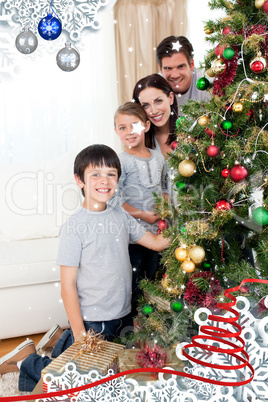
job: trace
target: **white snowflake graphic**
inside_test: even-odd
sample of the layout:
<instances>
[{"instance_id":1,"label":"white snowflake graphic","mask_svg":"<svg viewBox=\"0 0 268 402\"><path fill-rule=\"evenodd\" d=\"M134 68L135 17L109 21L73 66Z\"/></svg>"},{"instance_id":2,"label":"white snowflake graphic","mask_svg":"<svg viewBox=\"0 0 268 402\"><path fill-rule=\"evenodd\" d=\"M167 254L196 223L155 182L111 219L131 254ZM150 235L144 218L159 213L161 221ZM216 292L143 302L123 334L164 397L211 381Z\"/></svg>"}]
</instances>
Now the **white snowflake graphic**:
<instances>
[{"instance_id":1,"label":"white snowflake graphic","mask_svg":"<svg viewBox=\"0 0 268 402\"><path fill-rule=\"evenodd\" d=\"M3 7L5 8L5 13L13 22L18 23L23 27L28 26L36 34L39 21L50 13L52 14L61 20L63 30L68 33L70 41L80 41L82 31L88 28L99 29L101 26L98 16L98 12L100 8L106 6L109 2L109 0L57 0L51 2L44 0L35 1L31 0L27 0L23 1L19 0L5 0L1 2Z\"/></svg>"}]
</instances>

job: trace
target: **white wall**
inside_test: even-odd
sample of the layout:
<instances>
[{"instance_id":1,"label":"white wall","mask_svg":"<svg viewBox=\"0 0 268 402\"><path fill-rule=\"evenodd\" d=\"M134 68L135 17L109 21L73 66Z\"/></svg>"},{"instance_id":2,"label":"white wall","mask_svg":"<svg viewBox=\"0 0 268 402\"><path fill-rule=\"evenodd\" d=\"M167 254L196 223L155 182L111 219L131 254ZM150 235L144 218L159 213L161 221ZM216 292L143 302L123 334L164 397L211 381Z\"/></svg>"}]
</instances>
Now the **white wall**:
<instances>
[{"instance_id":1,"label":"white wall","mask_svg":"<svg viewBox=\"0 0 268 402\"><path fill-rule=\"evenodd\" d=\"M206 35L204 31L205 22L209 20L215 20L225 15L222 10L211 10L208 5L208 0L188 0L187 5L187 14L188 22L187 37L193 45L194 51L194 58L196 67L198 67L200 62L204 61L204 56L208 50L212 49L212 45L208 42L205 41Z\"/></svg>"}]
</instances>

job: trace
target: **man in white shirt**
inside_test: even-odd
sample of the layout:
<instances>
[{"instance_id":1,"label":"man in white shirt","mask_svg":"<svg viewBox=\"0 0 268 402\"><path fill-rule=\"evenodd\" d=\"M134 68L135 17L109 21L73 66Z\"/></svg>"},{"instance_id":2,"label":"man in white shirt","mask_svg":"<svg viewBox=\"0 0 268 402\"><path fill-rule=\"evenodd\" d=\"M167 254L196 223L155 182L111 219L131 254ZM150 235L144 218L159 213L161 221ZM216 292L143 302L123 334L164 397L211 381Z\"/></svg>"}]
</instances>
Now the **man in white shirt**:
<instances>
[{"instance_id":1,"label":"man in white shirt","mask_svg":"<svg viewBox=\"0 0 268 402\"><path fill-rule=\"evenodd\" d=\"M208 102L210 99L210 94L206 91L199 90L196 85L197 80L204 75L203 71L195 69L193 55L193 49L192 45L186 37L182 36L170 36L166 38L158 45L156 53L157 62L159 66L161 75L165 78L172 88L175 94L176 94L178 106L185 104L189 99L194 100Z\"/></svg>"}]
</instances>

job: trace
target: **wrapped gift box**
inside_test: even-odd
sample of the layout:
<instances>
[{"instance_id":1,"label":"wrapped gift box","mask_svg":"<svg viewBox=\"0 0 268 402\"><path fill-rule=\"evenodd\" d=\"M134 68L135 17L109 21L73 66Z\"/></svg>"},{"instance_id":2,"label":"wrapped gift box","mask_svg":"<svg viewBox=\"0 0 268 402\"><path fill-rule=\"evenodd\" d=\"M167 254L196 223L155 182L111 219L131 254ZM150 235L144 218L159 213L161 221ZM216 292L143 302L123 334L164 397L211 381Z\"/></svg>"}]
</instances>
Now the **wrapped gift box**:
<instances>
[{"instance_id":1,"label":"wrapped gift box","mask_svg":"<svg viewBox=\"0 0 268 402\"><path fill-rule=\"evenodd\" d=\"M91 369L95 369L99 370L103 374L107 374L108 369L112 368L116 372L118 368L118 356L119 352L126 348L124 347L126 346L106 341L102 341L100 345L100 350L95 352L91 352L81 349L81 343L77 341L72 345L64 352L60 356L55 359L46 367L42 371L42 379L47 374L60 375L64 372L65 366L68 362L72 362L76 364L77 369L81 374L88 373Z\"/></svg>"},{"instance_id":2,"label":"wrapped gift box","mask_svg":"<svg viewBox=\"0 0 268 402\"><path fill-rule=\"evenodd\" d=\"M136 355L140 349L134 348L136 349L131 349L121 350L119 353L119 371L121 372L133 369L142 368L138 365ZM165 367L169 367L175 369L173 370L182 371L184 366L183 362L176 357L176 348L170 348L168 349L163 349L167 356L166 360ZM142 383L145 382L154 381L158 379L157 373L145 372L147 373L135 373L125 376L128 378L132 378Z\"/></svg>"}]
</instances>

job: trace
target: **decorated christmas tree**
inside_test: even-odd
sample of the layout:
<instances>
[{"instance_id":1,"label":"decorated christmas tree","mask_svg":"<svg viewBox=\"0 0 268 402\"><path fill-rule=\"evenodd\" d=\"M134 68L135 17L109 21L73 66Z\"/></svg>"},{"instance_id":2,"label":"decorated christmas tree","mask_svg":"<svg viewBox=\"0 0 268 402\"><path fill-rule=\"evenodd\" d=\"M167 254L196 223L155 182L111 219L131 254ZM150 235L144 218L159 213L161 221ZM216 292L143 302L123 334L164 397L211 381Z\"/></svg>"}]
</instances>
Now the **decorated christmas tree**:
<instances>
[{"instance_id":1,"label":"decorated christmas tree","mask_svg":"<svg viewBox=\"0 0 268 402\"><path fill-rule=\"evenodd\" d=\"M205 23L206 38L211 44L211 49L206 55L202 66L206 74L197 83L198 89L211 91L211 99L207 104L191 100L181 108L177 122L177 140L168 161L177 195L177 205L172 205L164 199L157 197L157 210L163 220L169 222L169 227L162 232L171 239L170 246L162 255L163 270L155 282L144 280L141 285L145 296L140 301L136 338L166 347L190 339L195 332L194 312L201 307L216 309L217 302L222 301L224 289L239 285L244 278L268 278L268 199L267 194L268 128L268 0L211 0L209 4L211 9L224 9L226 14L224 18ZM240 292L256 300L255 315L262 314L267 309L259 302L267 293L267 285L249 286L241 287Z\"/></svg>"}]
</instances>

